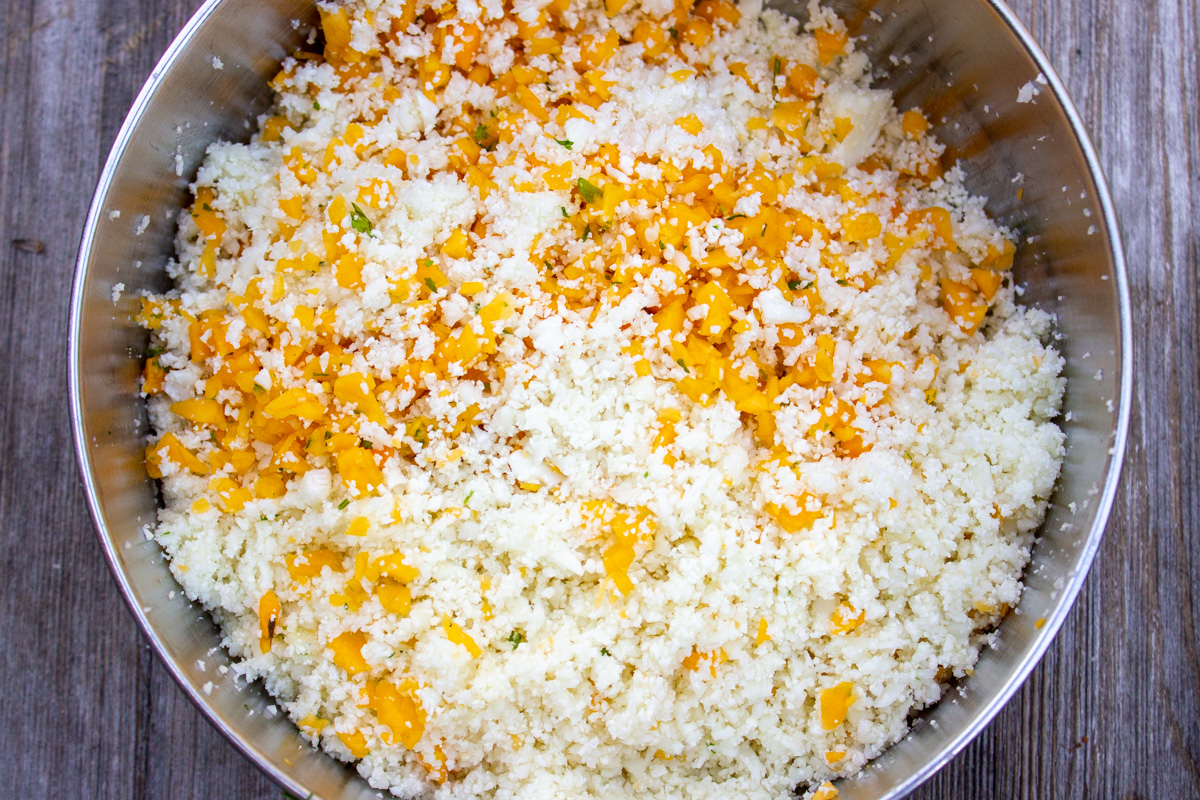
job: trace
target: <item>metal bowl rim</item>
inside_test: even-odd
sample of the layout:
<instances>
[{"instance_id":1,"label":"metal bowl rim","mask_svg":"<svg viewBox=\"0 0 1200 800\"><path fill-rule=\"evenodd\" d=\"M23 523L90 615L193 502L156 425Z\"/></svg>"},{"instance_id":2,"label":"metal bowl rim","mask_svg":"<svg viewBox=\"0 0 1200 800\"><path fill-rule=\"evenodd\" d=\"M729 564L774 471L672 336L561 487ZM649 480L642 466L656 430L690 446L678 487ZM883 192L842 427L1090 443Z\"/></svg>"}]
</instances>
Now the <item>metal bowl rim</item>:
<instances>
[{"instance_id":1,"label":"metal bowl rim","mask_svg":"<svg viewBox=\"0 0 1200 800\"><path fill-rule=\"evenodd\" d=\"M1045 78L1053 98L1066 117L1077 146L1083 153L1102 213L1104 231L1108 238L1118 304L1120 356L1117 419L1106 478L1091 526L1073 572L1059 594L1054 610L1035 637L1031 648L1009 674L1000 690L963 730L924 765L888 791L882 800L898 800L916 788L970 744L1015 694L1044 655L1071 610L1098 551L1116 495L1126 449L1132 392L1132 351L1131 308L1122 239L1107 180L1079 112L1045 53L1004 0L980 0L996 13L1025 50ZM291 792L305 792L305 788L272 764L266 754L217 714L170 654L135 597L103 515L87 447L83 411L81 361L82 312L87 271L98 226L111 183L133 135L164 80L200 28L226 0L205 0L165 50L135 99L115 139L98 181L83 229L72 287L68 336L68 386L71 431L89 513L108 567L126 604L163 666L205 718L256 767Z\"/></svg>"},{"instance_id":2,"label":"metal bowl rim","mask_svg":"<svg viewBox=\"0 0 1200 800\"><path fill-rule=\"evenodd\" d=\"M122 123L98 180L82 233L72 288L68 334L68 382L71 431L89 513L108 567L130 612L161 663L196 708L242 754L270 778L290 791L301 794L307 790L272 764L263 751L218 715L171 655L135 597L133 587L121 566L115 544L102 513L87 446L83 411L81 359L82 315L87 270L103 207L119 164L146 110L156 95L164 79L207 20L214 15L224 0L205 0L172 41L149 75Z\"/></svg>"}]
</instances>

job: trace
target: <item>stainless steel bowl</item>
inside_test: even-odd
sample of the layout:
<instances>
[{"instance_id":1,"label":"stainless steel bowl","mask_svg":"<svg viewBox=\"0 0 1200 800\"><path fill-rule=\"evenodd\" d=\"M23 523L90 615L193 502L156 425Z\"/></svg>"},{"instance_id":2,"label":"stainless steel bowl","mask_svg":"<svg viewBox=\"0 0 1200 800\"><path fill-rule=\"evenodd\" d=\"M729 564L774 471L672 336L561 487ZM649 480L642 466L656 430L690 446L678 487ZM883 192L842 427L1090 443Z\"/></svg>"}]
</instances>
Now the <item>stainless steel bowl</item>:
<instances>
[{"instance_id":1,"label":"stainless steel bowl","mask_svg":"<svg viewBox=\"0 0 1200 800\"><path fill-rule=\"evenodd\" d=\"M912 733L840 789L845 798L900 798L966 746L1010 698L1037 663L1069 612L1101 540L1117 483L1126 439L1131 377L1130 309L1118 229L1105 181L1079 117L1045 57L1009 9L999 0L830 0L883 70L879 83L893 91L900 108L922 107L967 173L972 192L988 196L991 215L1020 233L1016 274L1025 286L1024 301L1056 312L1068 383L1063 420L1068 450L1058 488L1027 571L1023 600L1001 625L997 647L985 651L971 678L914 721ZM283 57L302 43L316 15L312 0L209 0L174 40L139 95L117 138L98 185L82 238L73 292L70 334L70 393L74 439L91 512L110 568L142 630L182 688L220 731L271 777L297 795L342 800L377 796L352 769L310 748L290 722L271 711L272 701L258 685L239 686L220 669L228 663L217 629L205 610L187 601L155 545L142 532L155 518L157 491L141 465L147 416L138 395L139 358L148 339L133 321L139 291L167 287L163 266L172 254L176 215L186 200L186 184L212 141L248 139L253 118L271 102L267 83ZM768 0L777 9L804 16L804 0Z\"/></svg>"}]
</instances>

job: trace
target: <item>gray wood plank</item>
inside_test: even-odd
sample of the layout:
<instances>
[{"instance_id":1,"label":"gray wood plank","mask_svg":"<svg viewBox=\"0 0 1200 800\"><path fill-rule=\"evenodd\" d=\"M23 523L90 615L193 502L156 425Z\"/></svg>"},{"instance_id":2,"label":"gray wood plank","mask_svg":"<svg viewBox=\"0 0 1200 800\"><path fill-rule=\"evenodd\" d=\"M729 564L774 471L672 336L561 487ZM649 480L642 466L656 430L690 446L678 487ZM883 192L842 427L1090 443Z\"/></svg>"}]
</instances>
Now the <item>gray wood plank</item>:
<instances>
[{"instance_id":1,"label":"gray wood plank","mask_svg":"<svg viewBox=\"0 0 1200 800\"><path fill-rule=\"evenodd\" d=\"M148 652L102 563L78 488L66 419L64 336L72 262L88 200L108 147L146 74L200 0L9 0L0 12L0 327L10 356L0 361L0 684L9 714L0 729L0 784L8 796L71 798L278 798L280 793L206 723ZM1132 434L1123 483L1104 546L1072 615L1025 687L974 744L913 796L920 798L1117 798L1124 800L1200 797L1200 591L1200 463L1197 452L1200 382L1197 268L1200 264L1200 117L1200 6L1192 0L1015 0L1012 5L1050 55L1088 125L1112 185L1125 236L1134 306L1137 376ZM14 238L40 239L45 251L31 254L11 246Z\"/></svg>"},{"instance_id":2,"label":"gray wood plank","mask_svg":"<svg viewBox=\"0 0 1200 800\"><path fill-rule=\"evenodd\" d=\"M58 0L5 4L0 21L3 48L3 121L0 132L0 324L8 355L0 365L4 401L0 414L0 555L4 568L0 589L0 656L6 704L16 713L5 723L2 742L8 755L0 768L4 793L27 797L74 796L83 785L96 798L128 797L115 783L133 772L129 700L138 696L142 662L137 633L129 624L96 547L78 486L67 425L63 344L72 264L87 195L103 145L99 138L102 99L96 66L104 56L98 6ZM9 243L16 237L44 242L43 252L20 252Z\"/></svg>"}]
</instances>

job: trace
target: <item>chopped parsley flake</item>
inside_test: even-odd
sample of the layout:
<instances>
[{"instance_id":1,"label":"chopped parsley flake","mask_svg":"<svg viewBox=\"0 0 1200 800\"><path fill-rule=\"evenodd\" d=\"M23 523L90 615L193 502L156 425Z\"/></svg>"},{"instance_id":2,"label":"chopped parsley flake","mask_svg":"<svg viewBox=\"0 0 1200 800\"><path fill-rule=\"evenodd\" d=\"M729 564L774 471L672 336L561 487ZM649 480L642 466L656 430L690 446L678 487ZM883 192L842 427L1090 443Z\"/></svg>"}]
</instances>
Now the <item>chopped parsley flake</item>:
<instances>
[{"instance_id":1,"label":"chopped parsley flake","mask_svg":"<svg viewBox=\"0 0 1200 800\"><path fill-rule=\"evenodd\" d=\"M351 203L352 208L351 217L351 225L354 230L360 233L370 235L373 231L373 225L359 206L355 203Z\"/></svg>"},{"instance_id":2,"label":"chopped parsley flake","mask_svg":"<svg viewBox=\"0 0 1200 800\"><path fill-rule=\"evenodd\" d=\"M574 143L570 140L563 140L555 139L556 143L562 146L569 151L571 151Z\"/></svg>"},{"instance_id":3,"label":"chopped parsley flake","mask_svg":"<svg viewBox=\"0 0 1200 800\"><path fill-rule=\"evenodd\" d=\"M587 203L591 203L602 196L602 190L585 179L581 178L577 180L577 186L583 199Z\"/></svg>"}]
</instances>

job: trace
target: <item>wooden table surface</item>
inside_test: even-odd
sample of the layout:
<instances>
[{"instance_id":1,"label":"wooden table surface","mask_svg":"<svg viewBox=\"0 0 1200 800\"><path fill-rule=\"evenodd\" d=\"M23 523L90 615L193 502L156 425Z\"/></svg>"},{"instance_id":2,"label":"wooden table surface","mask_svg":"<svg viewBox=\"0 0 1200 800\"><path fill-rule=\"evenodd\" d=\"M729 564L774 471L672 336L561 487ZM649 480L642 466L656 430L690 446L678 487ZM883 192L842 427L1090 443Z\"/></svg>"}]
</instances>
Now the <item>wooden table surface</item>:
<instances>
[{"instance_id":1,"label":"wooden table surface","mask_svg":"<svg viewBox=\"0 0 1200 800\"><path fill-rule=\"evenodd\" d=\"M148 650L104 565L83 501L68 428L65 344L70 280L85 212L107 151L139 87L200 0L4 0L0 14L0 321L8 355L0 360L0 664L0 753L0 796L18 798L275 799L282 793L204 721ZM1136 379L1130 441L1121 488L1103 546L1072 614L1045 658L1013 701L966 751L914 795L920 798L1116 798L1123 800L1200 798L1200 465L1197 450L1200 368L1197 279L1200 262L1200 110L1200 5L1194 0L1015 0L1014 8L1044 46L1084 116L1111 183L1126 242L1133 302Z\"/></svg>"}]
</instances>

